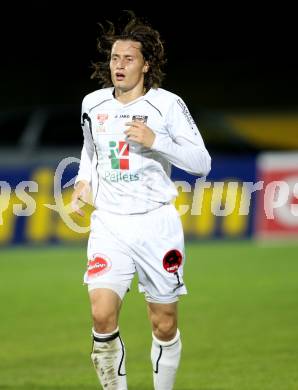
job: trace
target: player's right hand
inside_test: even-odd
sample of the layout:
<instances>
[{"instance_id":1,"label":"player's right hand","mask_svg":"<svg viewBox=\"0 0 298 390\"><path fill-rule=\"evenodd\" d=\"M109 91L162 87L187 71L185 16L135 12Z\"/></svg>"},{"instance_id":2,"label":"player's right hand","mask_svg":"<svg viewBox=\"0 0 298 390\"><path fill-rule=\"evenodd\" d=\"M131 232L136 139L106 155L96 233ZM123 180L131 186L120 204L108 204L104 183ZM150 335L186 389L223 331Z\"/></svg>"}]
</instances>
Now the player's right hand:
<instances>
[{"instance_id":1,"label":"player's right hand","mask_svg":"<svg viewBox=\"0 0 298 390\"><path fill-rule=\"evenodd\" d=\"M74 190L72 194L71 206L73 211L79 215L83 217L85 214L81 208L82 207L88 202L91 188L88 182L84 180L82 180L77 183Z\"/></svg>"}]
</instances>

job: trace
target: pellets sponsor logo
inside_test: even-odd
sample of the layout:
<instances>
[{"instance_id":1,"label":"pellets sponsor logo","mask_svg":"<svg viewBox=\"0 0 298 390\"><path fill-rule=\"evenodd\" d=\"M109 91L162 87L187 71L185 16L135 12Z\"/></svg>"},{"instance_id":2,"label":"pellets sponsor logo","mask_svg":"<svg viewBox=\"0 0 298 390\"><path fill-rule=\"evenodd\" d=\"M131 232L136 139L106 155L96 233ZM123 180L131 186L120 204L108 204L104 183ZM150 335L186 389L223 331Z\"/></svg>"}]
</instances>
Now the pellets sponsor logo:
<instances>
[{"instance_id":1,"label":"pellets sponsor logo","mask_svg":"<svg viewBox=\"0 0 298 390\"><path fill-rule=\"evenodd\" d=\"M138 181L140 178L138 173L132 173L117 171L105 171L104 178L106 180L110 182L127 182Z\"/></svg>"}]
</instances>

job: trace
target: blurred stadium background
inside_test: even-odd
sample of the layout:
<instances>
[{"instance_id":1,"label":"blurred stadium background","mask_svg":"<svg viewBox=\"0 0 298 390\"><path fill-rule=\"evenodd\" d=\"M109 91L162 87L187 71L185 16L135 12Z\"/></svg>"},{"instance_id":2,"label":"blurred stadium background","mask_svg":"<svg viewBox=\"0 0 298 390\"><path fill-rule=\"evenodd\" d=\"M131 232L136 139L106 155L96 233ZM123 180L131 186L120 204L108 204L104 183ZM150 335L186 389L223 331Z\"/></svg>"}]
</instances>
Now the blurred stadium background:
<instances>
[{"instance_id":1,"label":"blurred stadium background","mask_svg":"<svg viewBox=\"0 0 298 390\"><path fill-rule=\"evenodd\" d=\"M298 386L297 320L298 290L297 242L298 234L298 58L290 15L264 19L260 13L239 14L235 17L201 10L200 14L180 10L163 11L157 16L154 11L142 9L139 14L146 15L165 40L168 57L164 87L180 95L190 108L212 157L212 170L203 193L193 198L197 178L173 168L173 177L180 191L176 206L181 210L187 241L188 263L186 269L186 280L190 293L181 303L181 327L184 333L184 356L177 380L176 390L296 390ZM88 233L80 234L68 228L59 213L43 205L54 204L54 175L58 165L66 156L79 158L82 139L80 124L80 104L84 95L98 87L90 78L90 62L96 59L97 22L107 18L114 19L114 13L88 1L83 10L81 6L62 7L49 2L31 1L7 12L1 23L0 169L0 294L1 300L0 345L0 389L96 389L96 379L89 362L90 334L90 316L87 296L81 281L86 261L85 249ZM134 293L129 295L120 321L128 350L128 366L130 389L151 390L149 355L150 333L145 314L143 299L133 287ZM67 184L75 175L78 165L73 163L65 170L62 180L64 204L68 204L72 190ZM80 226L87 226L91 207L87 207L86 219L73 218ZM21 181L37 183L39 188L22 186ZM190 214L195 201L200 206L197 215ZM262 188L256 186L250 200L251 184L263 182ZM31 214L27 206L36 202L36 210ZM286 188L279 184L271 186L272 182L288 183ZM268 220L268 210L273 212Z\"/></svg>"}]
</instances>

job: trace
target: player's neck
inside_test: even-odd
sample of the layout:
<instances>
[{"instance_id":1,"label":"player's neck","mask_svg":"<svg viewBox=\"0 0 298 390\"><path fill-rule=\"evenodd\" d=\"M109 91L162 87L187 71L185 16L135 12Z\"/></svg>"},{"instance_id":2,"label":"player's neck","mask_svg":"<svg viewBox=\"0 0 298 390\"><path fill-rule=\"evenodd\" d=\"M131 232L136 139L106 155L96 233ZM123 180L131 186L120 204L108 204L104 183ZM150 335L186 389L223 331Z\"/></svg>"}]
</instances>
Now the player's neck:
<instances>
[{"instance_id":1,"label":"player's neck","mask_svg":"<svg viewBox=\"0 0 298 390\"><path fill-rule=\"evenodd\" d=\"M114 89L114 97L119 101L124 104L126 104L137 99L142 96L146 94L147 91L146 90L144 86L136 88L135 88L131 90L127 91L117 88Z\"/></svg>"}]
</instances>

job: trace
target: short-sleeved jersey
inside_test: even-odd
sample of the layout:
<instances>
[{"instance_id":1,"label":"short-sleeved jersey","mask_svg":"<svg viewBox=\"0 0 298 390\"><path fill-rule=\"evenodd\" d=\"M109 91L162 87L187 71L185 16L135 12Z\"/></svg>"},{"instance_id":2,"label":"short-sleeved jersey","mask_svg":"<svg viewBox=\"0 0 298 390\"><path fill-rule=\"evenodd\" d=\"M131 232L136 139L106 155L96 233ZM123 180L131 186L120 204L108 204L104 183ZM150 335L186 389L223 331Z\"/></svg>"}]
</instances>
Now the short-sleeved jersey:
<instances>
[{"instance_id":1,"label":"short-sleeved jersey","mask_svg":"<svg viewBox=\"0 0 298 390\"><path fill-rule=\"evenodd\" d=\"M113 88L106 88L91 93L84 98L82 105L82 124L84 135L84 141L79 172L76 181L84 179L92 183L93 197L95 207L115 213L124 214L144 213L157 208L164 204L171 202L177 195L175 184L170 180L171 163L192 173L203 175L207 174L210 168L210 157L204 145L201 135L185 104L179 96L162 89L150 89L146 94L131 102L124 104L113 97ZM137 143L128 140L124 132L128 127L124 123L135 120L142 121L155 133L155 140L151 148L146 148Z\"/></svg>"}]
</instances>

